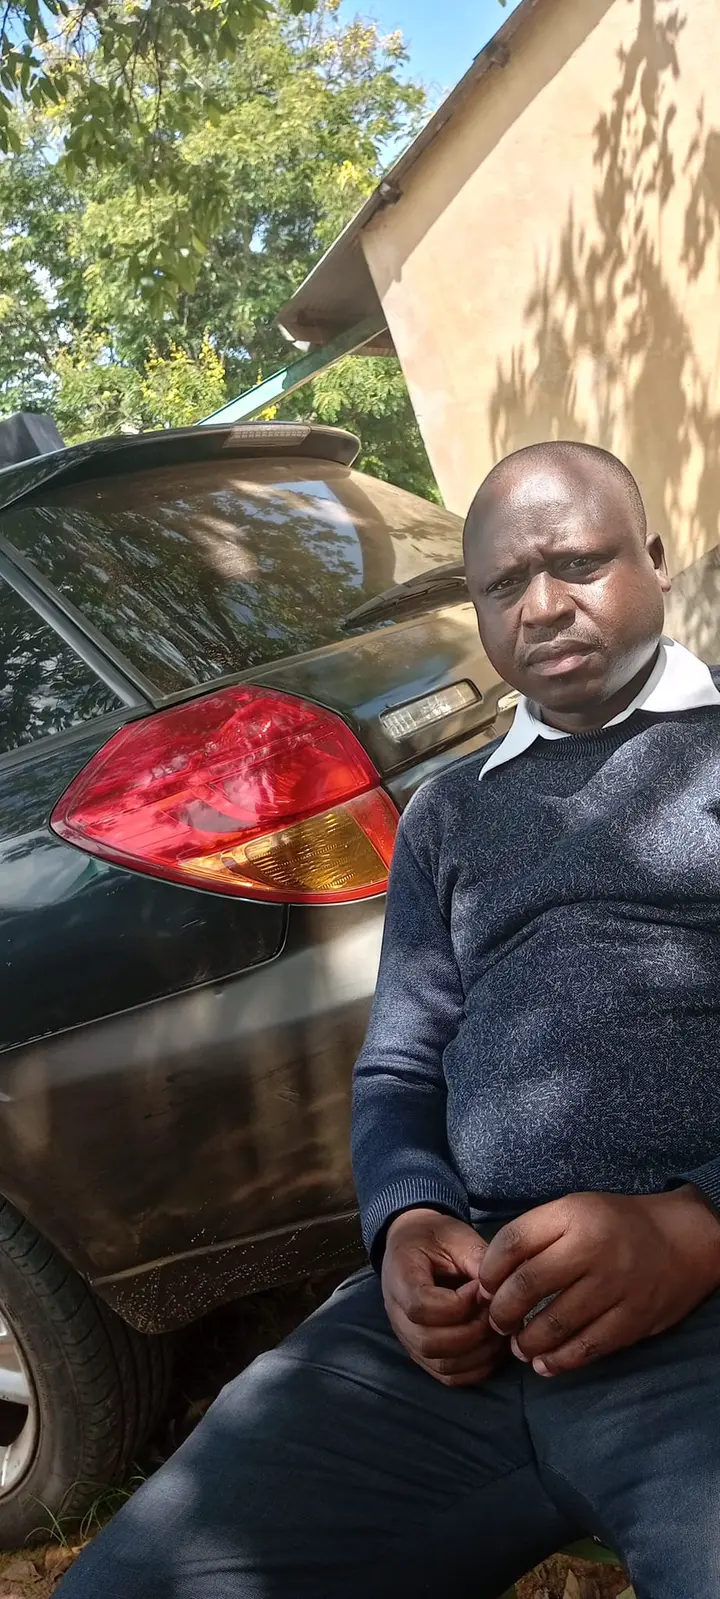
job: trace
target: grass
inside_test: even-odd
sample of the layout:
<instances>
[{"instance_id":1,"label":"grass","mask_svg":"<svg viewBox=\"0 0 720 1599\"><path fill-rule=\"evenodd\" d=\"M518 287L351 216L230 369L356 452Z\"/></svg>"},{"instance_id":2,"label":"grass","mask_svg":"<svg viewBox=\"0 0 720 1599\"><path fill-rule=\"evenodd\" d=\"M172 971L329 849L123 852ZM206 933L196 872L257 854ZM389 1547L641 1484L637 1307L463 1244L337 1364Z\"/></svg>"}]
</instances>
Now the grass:
<instances>
[{"instance_id":1,"label":"grass","mask_svg":"<svg viewBox=\"0 0 720 1599\"><path fill-rule=\"evenodd\" d=\"M148 1480L149 1472L134 1463L129 1474L121 1485L92 1485L97 1490L82 1518L64 1516L62 1510L56 1514L42 1501L38 1502L45 1519L30 1536L65 1549L77 1548L88 1542L122 1507L133 1494ZM80 1484L75 1482L68 1491L67 1497L74 1496Z\"/></svg>"}]
</instances>

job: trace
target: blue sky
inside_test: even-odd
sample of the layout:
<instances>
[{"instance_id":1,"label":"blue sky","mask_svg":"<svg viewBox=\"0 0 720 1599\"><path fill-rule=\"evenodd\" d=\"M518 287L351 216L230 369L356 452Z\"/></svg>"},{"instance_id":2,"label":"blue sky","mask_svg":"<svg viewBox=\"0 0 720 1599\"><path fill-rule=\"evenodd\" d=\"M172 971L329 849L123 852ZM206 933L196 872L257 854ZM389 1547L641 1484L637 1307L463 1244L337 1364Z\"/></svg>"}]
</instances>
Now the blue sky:
<instances>
[{"instance_id":1,"label":"blue sky","mask_svg":"<svg viewBox=\"0 0 720 1599\"><path fill-rule=\"evenodd\" d=\"M454 85L468 68L474 56L497 30L518 2L512 0L503 8L498 0L437 0L342 0L339 17L346 22L357 15L366 16L378 22L383 32L402 30L410 51L410 71L431 89L431 98L434 105Z\"/></svg>"}]
</instances>

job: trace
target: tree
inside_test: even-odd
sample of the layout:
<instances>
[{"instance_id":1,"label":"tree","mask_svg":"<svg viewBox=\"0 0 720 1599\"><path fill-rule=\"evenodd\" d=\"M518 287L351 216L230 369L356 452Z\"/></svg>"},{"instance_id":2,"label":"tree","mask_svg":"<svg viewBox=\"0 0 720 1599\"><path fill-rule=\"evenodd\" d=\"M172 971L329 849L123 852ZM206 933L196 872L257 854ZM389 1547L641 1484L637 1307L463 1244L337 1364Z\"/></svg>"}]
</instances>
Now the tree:
<instances>
[{"instance_id":1,"label":"tree","mask_svg":"<svg viewBox=\"0 0 720 1599\"><path fill-rule=\"evenodd\" d=\"M312 15L298 16L289 0L279 4L248 36L244 50L227 61L188 58L187 67L202 83L195 114L173 145L174 181L168 191L138 192L116 165L82 171L54 159L54 148L66 138L67 105L17 118L21 148L0 167L0 408L51 408L67 438L197 419L287 360L289 352L274 323L274 315L380 177L386 142L414 135L425 113L424 92L400 78L405 53L399 35L382 40L371 24L337 24L337 0L321 0ZM433 480L397 362L351 358L287 401L282 414L308 414L356 429L364 438L369 469L424 492L433 491ZM153 262L165 239L191 236L196 205L213 207L212 236L199 240L173 283L161 278L153 292L140 295L128 261ZM163 117L176 126L175 85L171 80L164 89Z\"/></svg>"},{"instance_id":2,"label":"tree","mask_svg":"<svg viewBox=\"0 0 720 1599\"><path fill-rule=\"evenodd\" d=\"M192 67L197 59L231 60L244 46L249 32L269 15L270 0L145 0L7 0L0 14L0 152L19 152L22 143L13 114L18 103L41 109L65 108L58 153L70 172L83 173L89 164L102 171L119 170L139 193L168 196L176 171L174 145L200 113L213 114L213 99ZM138 263L136 285L144 294L181 283L192 269L213 229L213 209L196 196L186 242L170 230L150 273L146 263ZM292 13L311 13L317 0L284 0Z\"/></svg>"},{"instance_id":3,"label":"tree","mask_svg":"<svg viewBox=\"0 0 720 1599\"><path fill-rule=\"evenodd\" d=\"M223 361L206 333L196 358L173 343L165 356L152 348L141 367L109 360L101 338L83 335L70 346L59 351L54 365L58 384L53 413L61 432L69 442L78 442L118 431L133 432L156 427L189 425L223 405L227 396Z\"/></svg>"},{"instance_id":4,"label":"tree","mask_svg":"<svg viewBox=\"0 0 720 1599\"><path fill-rule=\"evenodd\" d=\"M276 411L280 417L301 416L331 425L345 427L358 434L362 443L361 467L375 476L397 484L425 498L438 501L440 497L415 417L405 381L399 363L395 358L349 356L318 377L304 390L297 391Z\"/></svg>"}]
</instances>

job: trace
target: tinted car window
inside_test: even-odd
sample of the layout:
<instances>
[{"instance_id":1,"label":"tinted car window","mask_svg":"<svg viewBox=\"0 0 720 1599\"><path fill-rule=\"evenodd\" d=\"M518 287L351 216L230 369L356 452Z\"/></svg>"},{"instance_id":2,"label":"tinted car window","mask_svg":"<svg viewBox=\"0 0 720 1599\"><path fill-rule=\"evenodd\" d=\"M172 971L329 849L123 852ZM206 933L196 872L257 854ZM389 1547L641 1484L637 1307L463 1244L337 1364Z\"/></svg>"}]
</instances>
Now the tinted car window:
<instances>
[{"instance_id":1,"label":"tinted car window","mask_svg":"<svg viewBox=\"0 0 720 1599\"><path fill-rule=\"evenodd\" d=\"M71 649L4 580L0 578L0 753L10 751L48 734L60 732L86 720L117 709L120 703L112 692Z\"/></svg>"},{"instance_id":2,"label":"tinted car window","mask_svg":"<svg viewBox=\"0 0 720 1599\"><path fill-rule=\"evenodd\" d=\"M167 693L316 647L340 637L339 622L350 610L394 583L460 555L460 519L409 494L335 464L300 458L280 461L215 461L152 469L45 492L2 516L2 532L153 682Z\"/></svg>"}]
</instances>

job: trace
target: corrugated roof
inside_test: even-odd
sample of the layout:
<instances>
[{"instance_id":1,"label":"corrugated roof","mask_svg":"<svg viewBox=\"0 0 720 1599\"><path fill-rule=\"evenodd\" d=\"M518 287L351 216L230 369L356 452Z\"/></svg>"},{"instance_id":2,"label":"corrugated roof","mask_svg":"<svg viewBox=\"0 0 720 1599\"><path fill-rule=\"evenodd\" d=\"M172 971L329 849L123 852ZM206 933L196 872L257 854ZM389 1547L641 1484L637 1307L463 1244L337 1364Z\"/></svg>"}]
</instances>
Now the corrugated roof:
<instances>
[{"instance_id":1,"label":"corrugated roof","mask_svg":"<svg viewBox=\"0 0 720 1599\"><path fill-rule=\"evenodd\" d=\"M360 243L361 232L379 210L401 199L403 181L419 159L458 112L488 72L504 68L507 62L511 42L520 25L542 0L521 0L520 4L474 59L469 69L431 118L418 136L387 173L333 244L277 316L277 323L296 340L319 345L382 309ZM379 337L364 353L393 352L392 340L389 333Z\"/></svg>"}]
</instances>

